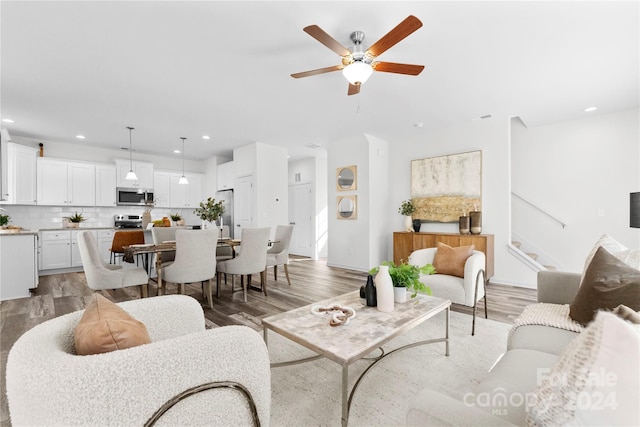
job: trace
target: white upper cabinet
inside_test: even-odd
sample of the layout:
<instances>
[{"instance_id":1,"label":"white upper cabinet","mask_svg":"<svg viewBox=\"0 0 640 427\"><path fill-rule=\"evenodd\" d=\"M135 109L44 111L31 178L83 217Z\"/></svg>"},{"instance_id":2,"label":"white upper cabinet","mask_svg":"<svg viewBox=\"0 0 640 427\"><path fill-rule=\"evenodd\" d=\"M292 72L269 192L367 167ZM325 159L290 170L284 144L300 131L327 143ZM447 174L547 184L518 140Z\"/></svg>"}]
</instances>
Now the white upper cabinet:
<instances>
[{"instance_id":1,"label":"white upper cabinet","mask_svg":"<svg viewBox=\"0 0 640 427\"><path fill-rule=\"evenodd\" d=\"M235 174L235 170L234 161L229 162L217 165L217 191L229 190L234 188Z\"/></svg>"},{"instance_id":2,"label":"white upper cabinet","mask_svg":"<svg viewBox=\"0 0 640 427\"><path fill-rule=\"evenodd\" d=\"M117 175L117 187L154 189L154 169L152 163L137 161L133 161L131 165L129 160L120 159L116 159ZM138 179L132 181L126 180L126 175L131 170L131 166L136 174Z\"/></svg>"},{"instance_id":3,"label":"white upper cabinet","mask_svg":"<svg viewBox=\"0 0 640 427\"><path fill-rule=\"evenodd\" d=\"M96 164L95 169L96 206L100 206L109 207L116 206L116 166L111 164Z\"/></svg>"},{"instance_id":4,"label":"white upper cabinet","mask_svg":"<svg viewBox=\"0 0 640 427\"><path fill-rule=\"evenodd\" d=\"M37 196L36 189L36 169L37 149L13 143L7 143L7 182L8 194L6 203L20 205L35 205Z\"/></svg>"},{"instance_id":5,"label":"white upper cabinet","mask_svg":"<svg viewBox=\"0 0 640 427\"><path fill-rule=\"evenodd\" d=\"M58 206L62 205L81 206L95 206L96 201L95 196L95 165L90 163L68 162L63 160L44 158L37 158L37 205L54 205Z\"/></svg>"},{"instance_id":6,"label":"white upper cabinet","mask_svg":"<svg viewBox=\"0 0 640 427\"><path fill-rule=\"evenodd\" d=\"M154 171L154 199L156 202L156 207L165 208L171 207L171 184L172 172L166 171Z\"/></svg>"}]
</instances>

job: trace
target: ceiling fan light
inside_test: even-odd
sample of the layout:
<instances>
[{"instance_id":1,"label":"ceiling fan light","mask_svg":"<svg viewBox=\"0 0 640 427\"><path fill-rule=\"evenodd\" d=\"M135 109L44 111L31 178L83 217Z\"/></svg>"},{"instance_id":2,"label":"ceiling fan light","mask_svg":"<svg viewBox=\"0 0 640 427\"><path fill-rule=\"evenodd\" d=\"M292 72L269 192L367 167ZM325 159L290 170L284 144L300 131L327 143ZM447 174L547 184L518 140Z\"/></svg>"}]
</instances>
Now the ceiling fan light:
<instances>
[{"instance_id":1,"label":"ceiling fan light","mask_svg":"<svg viewBox=\"0 0 640 427\"><path fill-rule=\"evenodd\" d=\"M188 179L187 180L186 176L182 175L179 180L178 183L179 184L189 184Z\"/></svg>"},{"instance_id":2,"label":"ceiling fan light","mask_svg":"<svg viewBox=\"0 0 640 427\"><path fill-rule=\"evenodd\" d=\"M136 180L138 179L137 176L133 170L130 170L127 174L125 178L127 180Z\"/></svg>"},{"instance_id":3,"label":"ceiling fan light","mask_svg":"<svg viewBox=\"0 0 640 427\"><path fill-rule=\"evenodd\" d=\"M356 61L346 66L343 70L343 74L350 84L354 85L361 84L365 83L370 76L373 72L372 66L368 64L361 61Z\"/></svg>"}]
</instances>

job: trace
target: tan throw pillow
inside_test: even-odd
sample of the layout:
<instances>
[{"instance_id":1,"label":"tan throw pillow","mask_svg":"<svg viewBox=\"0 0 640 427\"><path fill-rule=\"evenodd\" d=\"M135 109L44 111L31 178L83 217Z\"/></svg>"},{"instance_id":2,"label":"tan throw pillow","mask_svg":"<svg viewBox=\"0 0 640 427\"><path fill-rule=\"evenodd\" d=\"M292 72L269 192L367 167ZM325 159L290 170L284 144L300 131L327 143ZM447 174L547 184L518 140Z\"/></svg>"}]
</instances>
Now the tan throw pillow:
<instances>
[{"instance_id":1,"label":"tan throw pillow","mask_svg":"<svg viewBox=\"0 0 640 427\"><path fill-rule=\"evenodd\" d=\"M464 268L466 261L473 253L474 245L457 247L452 247L443 243L439 242L437 244L437 250L434 258L433 265L436 271L436 274L443 274L464 278Z\"/></svg>"},{"instance_id":2,"label":"tan throw pillow","mask_svg":"<svg viewBox=\"0 0 640 427\"><path fill-rule=\"evenodd\" d=\"M75 330L75 346L77 355L85 355L105 353L120 349L125 349L152 342L144 324L131 316L116 304L99 294L94 294L94 298L86 308L80 321Z\"/></svg>"},{"instance_id":3,"label":"tan throw pillow","mask_svg":"<svg viewBox=\"0 0 640 427\"><path fill-rule=\"evenodd\" d=\"M630 267L600 246L596 252L584 275L578 292L570 307L569 314L571 318L584 325L593 320L597 311L602 309L611 310L622 304L636 311L640 310L640 271Z\"/></svg>"},{"instance_id":4,"label":"tan throw pillow","mask_svg":"<svg viewBox=\"0 0 640 427\"><path fill-rule=\"evenodd\" d=\"M640 312L637 312L624 305L620 304L617 308L613 310L613 313L622 319L629 322L633 324L640 325Z\"/></svg>"}]
</instances>

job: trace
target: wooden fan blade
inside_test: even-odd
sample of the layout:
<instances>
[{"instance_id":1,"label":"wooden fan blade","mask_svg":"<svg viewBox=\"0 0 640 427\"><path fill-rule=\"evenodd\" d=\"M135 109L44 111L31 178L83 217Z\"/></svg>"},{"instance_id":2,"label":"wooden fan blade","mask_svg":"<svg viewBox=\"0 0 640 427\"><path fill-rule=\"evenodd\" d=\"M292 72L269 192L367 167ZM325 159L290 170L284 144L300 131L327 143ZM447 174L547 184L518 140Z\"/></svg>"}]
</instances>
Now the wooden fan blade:
<instances>
[{"instance_id":1,"label":"wooden fan blade","mask_svg":"<svg viewBox=\"0 0 640 427\"><path fill-rule=\"evenodd\" d=\"M371 64L375 71L403 74L410 75L418 75L422 72L425 67L422 65L404 64L400 63L382 62L375 62Z\"/></svg>"},{"instance_id":2,"label":"wooden fan blade","mask_svg":"<svg viewBox=\"0 0 640 427\"><path fill-rule=\"evenodd\" d=\"M302 72L291 74L291 77L295 78L299 78L317 75L320 74L336 71L338 71L344 68L344 66L342 65L336 65L334 66L318 69Z\"/></svg>"},{"instance_id":3,"label":"wooden fan blade","mask_svg":"<svg viewBox=\"0 0 640 427\"><path fill-rule=\"evenodd\" d=\"M412 15L410 15L393 29L375 43L369 47L368 52L374 57L378 56L396 44L421 27L422 23L419 19Z\"/></svg>"},{"instance_id":4,"label":"wooden fan blade","mask_svg":"<svg viewBox=\"0 0 640 427\"><path fill-rule=\"evenodd\" d=\"M348 95L352 95L357 94L361 91L360 90L361 85L359 84L357 85L349 84L348 93Z\"/></svg>"},{"instance_id":5,"label":"wooden fan blade","mask_svg":"<svg viewBox=\"0 0 640 427\"><path fill-rule=\"evenodd\" d=\"M303 31L304 31L324 45L339 55L342 56L350 55L350 51L319 27L316 25L311 25L304 28Z\"/></svg>"}]
</instances>

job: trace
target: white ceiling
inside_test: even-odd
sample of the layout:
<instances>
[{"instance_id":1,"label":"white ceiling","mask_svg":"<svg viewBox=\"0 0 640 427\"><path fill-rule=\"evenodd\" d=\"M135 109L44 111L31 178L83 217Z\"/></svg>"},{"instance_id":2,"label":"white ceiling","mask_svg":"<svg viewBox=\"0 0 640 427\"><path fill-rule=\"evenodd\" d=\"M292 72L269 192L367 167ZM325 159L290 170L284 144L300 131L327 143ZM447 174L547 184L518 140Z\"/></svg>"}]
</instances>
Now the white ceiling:
<instances>
[{"instance_id":1,"label":"white ceiling","mask_svg":"<svg viewBox=\"0 0 640 427\"><path fill-rule=\"evenodd\" d=\"M597 115L639 107L639 1L533 1L465 2L405 1L401 2L217 1L47 1L4 1L0 2L1 36L1 117L14 119L14 124L3 124L13 136L107 147L128 146L128 126L134 126L133 140L136 151L167 155L180 146L179 136L187 137L186 158L203 159L215 155L230 156L232 148L256 141L288 147L294 158L313 154L310 144L326 145L337 139L366 132L391 142L427 129L458 125L486 114L521 117L529 126L585 117L584 108L595 104ZM339 64L340 57L301 30L314 23L345 45L350 47L349 34L355 30L365 31L367 47L412 13L425 25L378 58L385 61L427 65L418 77L377 72L364 84L360 95L347 97L347 82L339 72L293 80L289 74ZM77 133L87 136L83 142L74 138Z\"/></svg>"}]
</instances>

